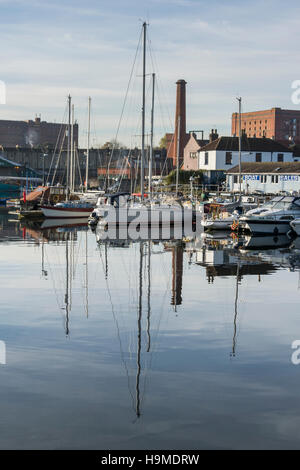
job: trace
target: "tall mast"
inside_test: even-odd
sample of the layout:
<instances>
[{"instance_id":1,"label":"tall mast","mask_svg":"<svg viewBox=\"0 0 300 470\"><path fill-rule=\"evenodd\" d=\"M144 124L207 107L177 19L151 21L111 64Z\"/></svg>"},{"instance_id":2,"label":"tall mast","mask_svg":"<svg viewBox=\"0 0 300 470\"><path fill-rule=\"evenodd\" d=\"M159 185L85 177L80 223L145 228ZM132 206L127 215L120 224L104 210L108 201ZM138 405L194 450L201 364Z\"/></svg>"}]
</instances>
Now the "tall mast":
<instances>
[{"instance_id":1,"label":"tall mast","mask_svg":"<svg viewBox=\"0 0 300 470\"><path fill-rule=\"evenodd\" d=\"M143 78L142 109L142 142L141 165L141 198L143 201L144 197L144 173L145 151L145 90L146 68L146 22L144 22L143 25Z\"/></svg>"},{"instance_id":2,"label":"tall mast","mask_svg":"<svg viewBox=\"0 0 300 470\"><path fill-rule=\"evenodd\" d=\"M69 94L68 99L68 132L67 151L67 169L66 188L66 200L68 200L69 193L70 179L70 153L71 125L71 97Z\"/></svg>"},{"instance_id":3,"label":"tall mast","mask_svg":"<svg viewBox=\"0 0 300 470\"><path fill-rule=\"evenodd\" d=\"M179 175L179 159L180 141L180 116L178 116L178 121L177 126L178 124L177 141L177 147L176 164L176 196L178 196Z\"/></svg>"},{"instance_id":4,"label":"tall mast","mask_svg":"<svg viewBox=\"0 0 300 470\"><path fill-rule=\"evenodd\" d=\"M239 195L241 198L241 102L242 98L241 97L237 98L237 99L239 103Z\"/></svg>"},{"instance_id":5,"label":"tall mast","mask_svg":"<svg viewBox=\"0 0 300 470\"><path fill-rule=\"evenodd\" d=\"M151 307L151 256L151 241L149 238L148 243L148 294L147 298L148 302L147 326L147 335L148 339L147 346L147 352L150 352L151 343L150 328Z\"/></svg>"},{"instance_id":6,"label":"tall mast","mask_svg":"<svg viewBox=\"0 0 300 470\"><path fill-rule=\"evenodd\" d=\"M139 279L139 291L138 314L138 330L137 353L137 363L136 386L136 414L139 419L140 415L140 385L141 363L141 348L142 342L141 344L142 338L142 308L143 300L142 302L143 274L143 254L144 246L143 242L140 242L140 256Z\"/></svg>"},{"instance_id":7,"label":"tall mast","mask_svg":"<svg viewBox=\"0 0 300 470\"><path fill-rule=\"evenodd\" d=\"M237 265L236 282L236 286L235 305L234 324L234 329L232 347L232 351L230 354L230 356L235 357L236 351L236 346L237 326L238 306L238 296L239 276L240 266L240 262L238 259Z\"/></svg>"},{"instance_id":8,"label":"tall mast","mask_svg":"<svg viewBox=\"0 0 300 470\"><path fill-rule=\"evenodd\" d=\"M75 166L74 149L74 104L72 104L71 121L71 149L70 168L70 189L72 193L74 190L74 170Z\"/></svg>"},{"instance_id":9,"label":"tall mast","mask_svg":"<svg viewBox=\"0 0 300 470\"><path fill-rule=\"evenodd\" d=\"M151 119L151 128L150 147L150 151L149 172L149 190L148 188L150 199L152 195L151 187L152 179L152 175L153 155L153 138L154 118L154 104L155 84L155 73L153 73L152 76L152 98Z\"/></svg>"},{"instance_id":10,"label":"tall mast","mask_svg":"<svg viewBox=\"0 0 300 470\"><path fill-rule=\"evenodd\" d=\"M86 166L86 177L85 186L86 192L88 189L88 183L89 165L89 159L90 141L90 122L91 104L91 97L89 97L88 102L88 128L87 147Z\"/></svg>"}]
</instances>

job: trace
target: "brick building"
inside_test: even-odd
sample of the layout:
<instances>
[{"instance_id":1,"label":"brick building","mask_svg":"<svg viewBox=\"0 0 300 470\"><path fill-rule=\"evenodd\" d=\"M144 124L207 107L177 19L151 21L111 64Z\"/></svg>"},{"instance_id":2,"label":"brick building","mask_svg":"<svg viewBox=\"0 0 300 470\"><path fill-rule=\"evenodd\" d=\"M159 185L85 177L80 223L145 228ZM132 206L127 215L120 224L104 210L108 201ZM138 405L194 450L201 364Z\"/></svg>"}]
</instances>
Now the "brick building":
<instances>
[{"instance_id":1,"label":"brick building","mask_svg":"<svg viewBox=\"0 0 300 470\"><path fill-rule=\"evenodd\" d=\"M209 140L203 139L203 132L200 140L197 137L196 131L190 131L190 137L184 149L184 155L183 170L198 170L198 151L204 146L209 143ZM213 134L215 138L218 138L218 134Z\"/></svg>"},{"instance_id":2,"label":"brick building","mask_svg":"<svg viewBox=\"0 0 300 470\"><path fill-rule=\"evenodd\" d=\"M50 123L43 121L37 116L34 120L22 121L0 120L0 145L3 149L15 147L26 148L54 148L58 141L58 147L60 147L67 129L67 125L59 123ZM73 132L75 145L78 147L78 124L75 124ZM67 137L63 140L65 149L67 145Z\"/></svg>"},{"instance_id":3,"label":"brick building","mask_svg":"<svg viewBox=\"0 0 300 470\"><path fill-rule=\"evenodd\" d=\"M272 108L272 109L260 111L244 113L241 114L241 126L242 132L246 133L248 137L266 137L280 142L286 145L293 143L300 143L300 111L296 110L287 110L279 108ZM239 132L239 117L238 113L232 113L232 136L238 136Z\"/></svg>"}]
</instances>

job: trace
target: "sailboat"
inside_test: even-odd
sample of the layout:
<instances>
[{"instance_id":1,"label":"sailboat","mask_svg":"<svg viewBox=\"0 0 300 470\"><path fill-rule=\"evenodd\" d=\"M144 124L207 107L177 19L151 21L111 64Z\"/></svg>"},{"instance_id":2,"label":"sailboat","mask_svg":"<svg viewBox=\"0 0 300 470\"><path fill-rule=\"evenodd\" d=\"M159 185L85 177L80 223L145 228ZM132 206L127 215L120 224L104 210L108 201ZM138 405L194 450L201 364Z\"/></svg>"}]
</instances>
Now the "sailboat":
<instances>
[{"instance_id":1,"label":"sailboat","mask_svg":"<svg viewBox=\"0 0 300 470\"><path fill-rule=\"evenodd\" d=\"M237 98L239 105L239 140L238 138L239 146L239 200L229 204L222 209L227 211L225 212L221 212L216 216L213 215L209 218L205 216L201 222L201 224L205 230L237 230L239 223L239 217L240 215L237 209L241 204L242 199L241 188L241 101L241 97Z\"/></svg>"},{"instance_id":2,"label":"sailboat","mask_svg":"<svg viewBox=\"0 0 300 470\"><path fill-rule=\"evenodd\" d=\"M100 197L95 208L90 217L90 225L97 225L100 220L105 224L128 224L136 219L140 225L155 225L179 223L191 224L195 220L196 212L191 208L184 207L178 196L178 180L176 188L176 198L167 195L166 197L158 196L154 196L151 189L153 144L154 103L155 78L155 74L152 74L152 99L151 122L151 135L149 175L149 192L145 195L145 103L146 65L146 53L147 25L145 21L143 24L143 65L142 106L142 136L140 173L141 173L140 185L141 191L138 195L129 195L124 199L124 194L114 194L105 198Z\"/></svg>"},{"instance_id":3,"label":"sailboat","mask_svg":"<svg viewBox=\"0 0 300 470\"><path fill-rule=\"evenodd\" d=\"M68 136L67 159L67 175L66 194L66 198L64 202L59 202L54 205L41 205L41 211L46 218L83 218L87 219L93 210L94 206L93 201L77 200L70 200L69 197L70 191L74 189L75 178L74 171L75 164L74 159L74 141L73 137L74 115L74 106L71 112L71 97L69 94L68 101L69 118L68 127ZM90 100L89 102L89 113L90 111ZM88 159L87 164L88 166Z\"/></svg>"}]
</instances>

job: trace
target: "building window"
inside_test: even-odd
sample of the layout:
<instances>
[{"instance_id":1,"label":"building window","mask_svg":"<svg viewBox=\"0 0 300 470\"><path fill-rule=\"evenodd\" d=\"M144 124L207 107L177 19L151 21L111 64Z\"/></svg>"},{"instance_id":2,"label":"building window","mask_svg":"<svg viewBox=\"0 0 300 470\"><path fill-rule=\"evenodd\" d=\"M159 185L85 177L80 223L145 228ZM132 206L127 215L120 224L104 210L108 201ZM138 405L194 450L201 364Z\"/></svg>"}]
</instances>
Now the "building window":
<instances>
[{"instance_id":1,"label":"building window","mask_svg":"<svg viewBox=\"0 0 300 470\"><path fill-rule=\"evenodd\" d=\"M271 182L274 183L275 177L273 174L271 177Z\"/></svg>"},{"instance_id":2,"label":"building window","mask_svg":"<svg viewBox=\"0 0 300 470\"><path fill-rule=\"evenodd\" d=\"M276 175L275 178L275 183L278 183L278 175Z\"/></svg>"},{"instance_id":3,"label":"building window","mask_svg":"<svg viewBox=\"0 0 300 470\"><path fill-rule=\"evenodd\" d=\"M260 153L256 153L256 162L261 162L262 160L262 154Z\"/></svg>"},{"instance_id":4,"label":"building window","mask_svg":"<svg viewBox=\"0 0 300 470\"><path fill-rule=\"evenodd\" d=\"M204 164L207 165L208 165L208 162L209 156L208 152L205 152L205 159Z\"/></svg>"},{"instance_id":5,"label":"building window","mask_svg":"<svg viewBox=\"0 0 300 470\"><path fill-rule=\"evenodd\" d=\"M234 182L233 180L234 184L236 184L238 183L238 176L236 175L234 175Z\"/></svg>"},{"instance_id":6,"label":"building window","mask_svg":"<svg viewBox=\"0 0 300 470\"><path fill-rule=\"evenodd\" d=\"M227 165L231 165L232 163L232 152L226 152L225 163Z\"/></svg>"},{"instance_id":7,"label":"building window","mask_svg":"<svg viewBox=\"0 0 300 470\"><path fill-rule=\"evenodd\" d=\"M284 154L282 153L278 153L277 161L279 162L283 162L284 160Z\"/></svg>"},{"instance_id":8,"label":"building window","mask_svg":"<svg viewBox=\"0 0 300 470\"><path fill-rule=\"evenodd\" d=\"M190 158L194 159L197 158L197 152L190 152Z\"/></svg>"}]
</instances>

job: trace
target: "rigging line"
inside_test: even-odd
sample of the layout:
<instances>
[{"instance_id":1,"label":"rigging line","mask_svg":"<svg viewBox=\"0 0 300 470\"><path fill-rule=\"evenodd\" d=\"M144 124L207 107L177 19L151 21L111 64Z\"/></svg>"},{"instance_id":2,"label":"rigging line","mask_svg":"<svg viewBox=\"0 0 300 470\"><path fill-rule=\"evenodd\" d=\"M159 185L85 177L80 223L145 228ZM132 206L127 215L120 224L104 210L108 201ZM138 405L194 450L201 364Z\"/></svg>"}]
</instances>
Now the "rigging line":
<instances>
[{"instance_id":1,"label":"rigging line","mask_svg":"<svg viewBox=\"0 0 300 470\"><path fill-rule=\"evenodd\" d=\"M117 318L115 313L110 290L108 280L105 275L105 271L101 250L101 246L99 243L99 253L103 269L103 273L105 278L106 286L111 306L114 321L116 326L118 339L120 348L121 358L124 365L127 378L129 392L131 396L132 400L132 406L134 410L134 398L130 388L130 383L129 374L126 362L124 356L121 339L119 326Z\"/></svg>"},{"instance_id":2,"label":"rigging line","mask_svg":"<svg viewBox=\"0 0 300 470\"><path fill-rule=\"evenodd\" d=\"M121 116L120 116L118 124L113 147L111 153L108 165L108 167L110 166L114 152L120 128L123 117L124 112L128 94L129 93L129 89L131 82L135 65L142 37L143 30L142 28L140 35L137 47L135 54L133 65L131 71L130 76L125 95L121 112Z\"/></svg>"},{"instance_id":3,"label":"rigging line","mask_svg":"<svg viewBox=\"0 0 300 470\"><path fill-rule=\"evenodd\" d=\"M53 186L57 171L59 166L61 155L62 155L63 147L66 137L67 132L67 128L65 128L65 132L64 133L63 138L59 152L55 166L55 167L52 179L51 185Z\"/></svg>"},{"instance_id":4,"label":"rigging line","mask_svg":"<svg viewBox=\"0 0 300 470\"><path fill-rule=\"evenodd\" d=\"M76 147L75 152L76 160L78 173L79 175L79 179L81 187L83 187L83 184L81 171L79 159L78 149ZM75 186L76 176L75 178L74 184Z\"/></svg>"},{"instance_id":5,"label":"rigging line","mask_svg":"<svg viewBox=\"0 0 300 470\"><path fill-rule=\"evenodd\" d=\"M167 294L170 288L170 284L171 274L169 274L169 277L166 288L163 298L161 306L158 324L154 341L152 341L152 345L154 342L154 347L152 347L150 354L150 359L148 365L145 369L144 380L144 384L142 396L142 400L141 401L143 402L146 391L146 385L148 377L149 370L151 370L154 353L157 351L158 346L158 342L159 332L163 314L165 302L166 302Z\"/></svg>"},{"instance_id":6,"label":"rigging line","mask_svg":"<svg viewBox=\"0 0 300 470\"><path fill-rule=\"evenodd\" d=\"M50 175L54 161L59 141L60 141L61 135L63 128L64 127L66 126L65 122L67 113L67 107L66 105L65 110L63 116L62 124L61 124L58 136L56 142L53 154L52 155L51 163L49 168L47 177L46 181L47 183L45 184L48 184L48 180L50 179ZM52 181L52 186L53 184L53 179ZM63 140L64 142L64 137Z\"/></svg>"},{"instance_id":7,"label":"rigging line","mask_svg":"<svg viewBox=\"0 0 300 470\"><path fill-rule=\"evenodd\" d=\"M154 71L159 70L158 65L158 63L156 59L156 54L154 48L152 47L152 43L150 39L149 41L149 49L150 57L152 65ZM159 89L160 91L160 87L162 91L162 95L164 95L165 99L165 101L167 101L166 96L161 78L159 73L157 73L158 90ZM169 110L169 109L166 105L166 108L169 120L170 125L172 128L172 122Z\"/></svg>"},{"instance_id":8,"label":"rigging line","mask_svg":"<svg viewBox=\"0 0 300 470\"><path fill-rule=\"evenodd\" d=\"M50 276L52 279L53 287L56 299L57 305L60 311L62 310L62 304L59 303L59 298L56 287L55 282L55 278L53 275L53 274L49 260L48 256L47 251L45 251L45 255L47 263L48 269L50 272Z\"/></svg>"},{"instance_id":9,"label":"rigging line","mask_svg":"<svg viewBox=\"0 0 300 470\"><path fill-rule=\"evenodd\" d=\"M127 159L123 158L121 169L122 170L121 175L120 181L118 187L118 191L120 191L121 184L125 174L126 166L126 160ZM141 122L141 116L139 112L139 116L136 129L136 134L138 131L139 128L140 130ZM146 94L146 101L148 97L149 97L151 88L151 82L149 82L148 87Z\"/></svg>"}]
</instances>

